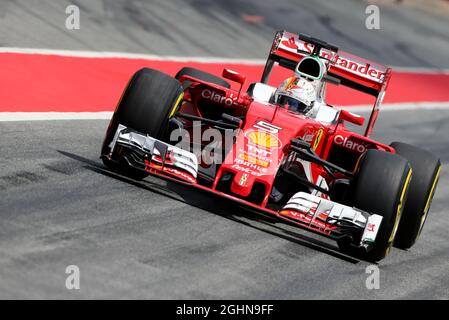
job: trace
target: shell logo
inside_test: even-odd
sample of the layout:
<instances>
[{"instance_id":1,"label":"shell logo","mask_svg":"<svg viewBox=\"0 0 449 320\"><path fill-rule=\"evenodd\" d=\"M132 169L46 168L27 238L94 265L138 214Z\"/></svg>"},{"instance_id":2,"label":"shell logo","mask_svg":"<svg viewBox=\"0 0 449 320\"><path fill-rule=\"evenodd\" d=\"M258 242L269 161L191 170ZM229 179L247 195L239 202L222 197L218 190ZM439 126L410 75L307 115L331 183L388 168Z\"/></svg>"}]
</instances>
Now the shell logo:
<instances>
[{"instance_id":1,"label":"shell logo","mask_svg":"<svg viewBox=\"0 0 449 320\"><path fill-rule=\"evenodd\" d=\"M252 144L265 148L269 149L273 148L277 148L281 147L281 143L279 139L274 135L266 132L260 131L250 131L245 134L245 135L249 140Z\"/></svg>"}]
</instances>

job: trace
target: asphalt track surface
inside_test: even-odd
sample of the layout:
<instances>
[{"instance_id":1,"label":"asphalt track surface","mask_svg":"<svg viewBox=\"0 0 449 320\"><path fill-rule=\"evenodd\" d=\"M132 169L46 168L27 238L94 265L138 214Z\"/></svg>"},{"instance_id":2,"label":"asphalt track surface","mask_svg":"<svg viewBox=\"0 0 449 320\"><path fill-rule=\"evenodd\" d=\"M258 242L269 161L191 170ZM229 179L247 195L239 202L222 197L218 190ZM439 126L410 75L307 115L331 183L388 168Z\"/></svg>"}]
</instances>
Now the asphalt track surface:
<instances>
[{"instance_id":1,"label":"asphalt track surface","mask_svg":"<svg viewBox=\"0 0 449 320\"><path fill-rule=\"evenodd\" d=\"M414 6L396 5L381 6L380 30L369 30L365 28L367 2L359 0L282 0L274 1L244 0L209 1L205 0L79 0L1 0L0 5L0 47L15 47L105 51L113 51L180 56L200 56L265 59L275 30L284 30L303 32L337 44L344 50L381 63L396 66L436 68L449 68L449 58L448 11L439 8L439 15L430 14L425 10L418 10ZM64 11L69 4L78 4L81 13L80 30L66 30L65 25L67 16ZM429 6L442 1L436 0L426 0ZM254 21L257 16L262 17L262 21ZM394 1L378 0L385 3ZM254 23L247 22L251 17ZM420 0L406 0L416 2Z\"/></svg>"},{"instance_id":2,"label":"asphalt track surface","mask_svg":"<svg viewBox=\"0 0 449 320\"><path fill-rule=\"evenodd\" d=\"M393 250L389 257L380 263L380 290L368 290L365 285L367 263L340 254L333 243L299 230L272 223L220 200L153 178L138 183L104 169L97 156L108 121L101 120L14 122L0 122L0 145L1 155L0 180L0 298L132 298L175 299L179 298L278 299L330 299L449 298L449 277L448 210L449 110L416 110L412 111L387 111L380 116L374 136L387 143L398 140L421 146L439 155L443 163L441 178L421 240L409 251ZM328 32L323 16L330 18L335 30L331 38L333 42L346 44L347 50L390 64L412 67L447 67L448 42L438 18L420 18L420 33L406 32L412 23L413 10L401 14L396 8L388 9L385 27L401 23L402 29L395 34L384 29L384 36L370 35L369 48L363 48L352 39L363 39L365 30L353 31L363 20L362 5L353 4L361 10L345 10L333 1L301 2L293 13L286 11L293 5L286 2L258 5L248 1L242 10L234 1L220 2L191 1L183 5L173 1L156 2L151 5L139 1L76 1L90 16L82 35L62 30L65 17L59 13L69 3L48 1L4 1L0 4L2 35L0 46L123 51L178 55L199 55L264 58L267 37L271 40L273 28L280 28L282 14L307 14L308 20L285 28L314 27L318 31L304 30L318 36ZM81 291L68 291L65 287L65 267L74 264L80 267L81 273ZM265 16L268 20L261 25L247 24L239 18L241 13ZM437 49L427 49L431 61L422 61L424 48L414 37L431 40ZM408 45L413 55L396 50L386 51L394 42ZM189 34L189 22L209 32ZM179 26L166 31L167 25L173 26L176 20ZM368 52L371 47L383 48L376 52ZM228 27L222 29L216 27L218 22ZM252 40L242 41L246 34ZM355 32L349 38L345 32ZM150 46L158 40L158 47Z\"/></svg>"},{"instance_id":3,"label":"asphalt track surface","mask_svg":"<svg viewBox=\"0 0 449 320\"><path fill-rule=\"evenodd\" d=\"M422 238L409 252L394 250L380 265L380 289L371 291L365 288L367 264L339 254L334 244L293 228L270 224L223 201L154 179L136 183L107 171L98 159L98 152L107 121L67 121L9 122L0 124L0 146L3 156L0 183L1 200L0 249L0 298L218 298L266 299L367 298L449 298L448 260L449 256L447 199L449 195L448 159L449 110L439 113L428 111L412 114L389 111L380 118L376 136L421 145L439 155L444 163L442 176ZM80 267L81 273L81 290L73 293L65 289L65 267L74 264Z\"/></svg>"}]
</instances>

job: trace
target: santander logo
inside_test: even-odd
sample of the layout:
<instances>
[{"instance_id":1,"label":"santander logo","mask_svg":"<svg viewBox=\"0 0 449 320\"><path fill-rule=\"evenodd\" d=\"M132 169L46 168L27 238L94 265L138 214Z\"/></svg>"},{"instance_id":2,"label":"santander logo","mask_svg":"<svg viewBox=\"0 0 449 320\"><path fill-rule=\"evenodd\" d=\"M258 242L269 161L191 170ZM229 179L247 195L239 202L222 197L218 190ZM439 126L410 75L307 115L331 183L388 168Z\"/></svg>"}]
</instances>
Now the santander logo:
<instances>
[{"instance_id":1,"label":"santander logo","mask_svg":"<svg viewBox=\"0 0 449 320\"><path fill-rule=\"evenodd\" d=\"M378 81L382 81L385 73L371 67L369 63L361 64L346 57L336 54L336 61L335 66L352 72L360 75L364 75L371 79ZM302 49L312 54L313 50L313 45L302 41L298 39L293 36L290 37L280 42L283 49L296 52L302 45ZM323 49L320 54L321 57L329 59L331 55Z\"/></svg>"}]
</instances>

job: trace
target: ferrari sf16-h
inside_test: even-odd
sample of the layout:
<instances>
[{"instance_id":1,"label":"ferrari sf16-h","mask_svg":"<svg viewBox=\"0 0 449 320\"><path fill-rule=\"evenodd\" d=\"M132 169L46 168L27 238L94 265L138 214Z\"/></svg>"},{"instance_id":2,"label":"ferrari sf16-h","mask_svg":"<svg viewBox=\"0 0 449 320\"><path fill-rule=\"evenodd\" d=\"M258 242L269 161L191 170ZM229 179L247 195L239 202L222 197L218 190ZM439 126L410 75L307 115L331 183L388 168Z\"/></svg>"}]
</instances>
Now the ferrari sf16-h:
<instances>
[{"instance_id":1,"label":"ferrari sf16-h","mask_svg":"<svg viewBox=\"0 0 449 320\"><path fill-rule=\"evenodd\" d=\"M437 184L441 166L439 159L426 150L399 142L386 145L370 138L391 76L391 69L341 51L335 46L307 35L281 31L276 34L260 81L245 86L246 76L225 68L221 77L190 67L182 68L174 78L159 71L145 68L137 72L130 80L120 100L107 130L101 153L104 164L111 169L139 180L151 175L174 181L209 192L281 222L296 226L335 240L343 252L370 261L379 261L387 255L393 245L400 248L411 248L423 229ZM327 83L348 87L374 97L375 102L363 134L349 130L345 123L361 126L366 122L363 117L328 104L325 99ZM285 68L292 75L277 87L270 86L270 76L274 68ZM223 139L210 151L210 139L190 139L198 131L202 137L210 130Z\"/></svg>"}]
</instances>

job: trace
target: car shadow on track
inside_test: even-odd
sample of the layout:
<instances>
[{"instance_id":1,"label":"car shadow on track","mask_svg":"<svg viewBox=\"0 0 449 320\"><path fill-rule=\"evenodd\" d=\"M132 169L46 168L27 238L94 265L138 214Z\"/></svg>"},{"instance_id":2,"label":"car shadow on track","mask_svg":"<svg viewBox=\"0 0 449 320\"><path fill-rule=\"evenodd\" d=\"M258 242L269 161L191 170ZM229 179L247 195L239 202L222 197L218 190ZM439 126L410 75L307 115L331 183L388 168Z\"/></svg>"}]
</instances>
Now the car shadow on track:
<instances>
[{"instance_id":1,"label":"car shadow on track","mask_svg":"<svg viewBox=\"0 0 449 320\"><path fill-rule=\"evenodd\" d=\"M93 172L128 183L135 186L170 198L190 205L225 218L248 226L291 242L329 255L354 264L358 263L362 260L344 254L339 251L338 247L295 231L291 230L291 227L282 223L267 215L263 215L234 204L231 204L218 196L213 196L197 189L193 189L183 185L167 181L165 187L162 183L164 180L153 178L141 180L135 180L131 178L117 173L108 169L100 163L69 152L58 150L60 154L71 159L84 163L84 168Z\"/></svg>"}]
</instances>

